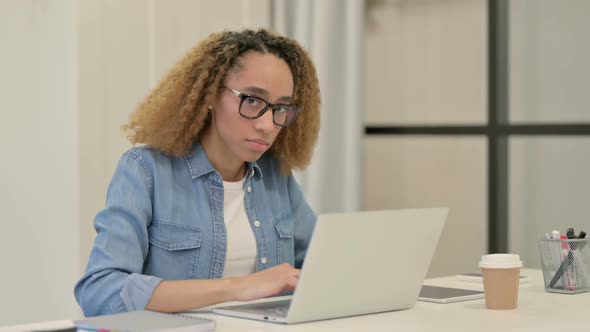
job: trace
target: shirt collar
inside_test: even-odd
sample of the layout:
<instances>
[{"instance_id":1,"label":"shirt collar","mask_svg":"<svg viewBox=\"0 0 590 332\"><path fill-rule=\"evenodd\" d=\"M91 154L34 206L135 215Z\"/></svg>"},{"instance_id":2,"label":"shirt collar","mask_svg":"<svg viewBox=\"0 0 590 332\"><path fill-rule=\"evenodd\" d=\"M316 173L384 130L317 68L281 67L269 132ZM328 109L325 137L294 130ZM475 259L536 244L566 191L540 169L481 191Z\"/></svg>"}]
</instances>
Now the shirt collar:
<instances>
[{"instance_id":1,"label":"shirt collar","mask_svg":"<svg viewBox=\"0 0 590 332\"><path fill-rule=\"evenodd\" d=\"M256 162L247 162L247 173L246 177L249 178L258 175L258 178L262 180L263 176L261 169Z\"/></svg>"},{"instance_id":2,"label":"shirt collar","mask_svg":"<svg viewBox=\"0 0 590 332\"><path fill-rule=\"evenodd\" d=\"M204 150L201 145L198 143L193 146L193 148L183 157L186 161L192 178L195 179L212 172L216 172L215 168L211 164ZM247 162L246 169L247 171L246 178L250 178L258 174L259 178L262 179L262 173L261 169L256 162Z\"/></svg>"}]
</instances>

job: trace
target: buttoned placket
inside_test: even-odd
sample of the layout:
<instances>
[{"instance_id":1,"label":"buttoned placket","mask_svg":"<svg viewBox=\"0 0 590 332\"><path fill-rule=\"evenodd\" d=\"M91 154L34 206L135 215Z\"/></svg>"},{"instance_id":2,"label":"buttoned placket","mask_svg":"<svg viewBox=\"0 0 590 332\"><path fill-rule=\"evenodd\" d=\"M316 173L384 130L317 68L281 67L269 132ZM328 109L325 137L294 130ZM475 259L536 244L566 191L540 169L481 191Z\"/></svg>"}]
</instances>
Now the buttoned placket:
<instances>
[{"instance_id":1,"label":"buttoned placket","mask_svg":"<svg viewBox=\"0 0 590 332\"><path fill-rule=\"evenodd\" d=\"M250 171L246 179L245 184L246 195L245 196L245 202L248 218L252 226L252 229L255 235L257 251L257 265L256 272L264 269L267 262L266 251L266 244L264 240L264 234L261 228L261 222L256 215L254 191L253 187L254 183L255 170L253 166L251 166Z\"/></svg>"},{"instance_id":2,"label":"buttoned placket","mask_svg":"<svg viewBox=\"0 0 590 332\"><path fill-rule=\"evenodd\" d=\"M213 244L213 253L211 271L209 276L213 279L222 277L226 258L227 237L225 224L223 217L223 208L224 194L221 176L218 172L214 172L210 174L209 180L209 184L212 214L213 230L214 237Z\"/></svg>"}]
</instances>

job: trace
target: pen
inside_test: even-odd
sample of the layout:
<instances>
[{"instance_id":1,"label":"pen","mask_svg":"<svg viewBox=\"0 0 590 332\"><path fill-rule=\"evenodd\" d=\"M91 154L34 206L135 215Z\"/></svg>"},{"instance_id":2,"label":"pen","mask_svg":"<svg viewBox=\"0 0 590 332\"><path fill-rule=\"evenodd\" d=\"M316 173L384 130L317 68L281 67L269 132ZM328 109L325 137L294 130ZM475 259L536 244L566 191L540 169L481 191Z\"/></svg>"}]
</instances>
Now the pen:
<instances>
[{"instance_id":1,"label":"pen","mask_svg":"<svg viewBox=\"0 0 590 332\"><path fill-rule=\"evenodd\" d=\"M573 254L572 256L571 250L567 251L567 244L564 240L566 236L562 236L562 252L561 256L562 258L562 262L560 266L556 272L549 285L550 288L554 288L555 285L564 274L565 272L565 286L570 290L571 281L568 270L569 266L568 262L573 259Z\"/></svg>"},{"instance_id":2,"label":"pen","mask_svg":"<svg viewBox=\"0 0 590 332\"><path fill-rule=\"evenodd\" d=\"M554 288L556 284L563 275L565 271L567 280L567 272L566 272L569 268L570 262L573 263L574 259L573 251L569 249L566 259L563 259L558 269L549 284L549 288ZM576 246L572 246L572 249L582 250L585 245L588 242L584 241L585 242L576 243ZM586 236L586 232L580 230L580 234L578 235L578 239L584 239ZM562 241L562 249L563 247L565 241ZM563 249L562 252L563 254Z\"/></svg>"},{"instance_id":3,"label":"pen","mask_svg":"<svg viewBox=\"0 0 590 332\"><path fill-rule=\"evenodd\" d=\"M566 235L567 235L567 239L575 239L576 237L574 230L574 228L568 228Z\"/></svg>"},{"instance_id":4,"label":"pen","mask_svg":"<svg viewBox=\"0 0 590 332\"><path fill-rule=\"evenodd\" d=\"M570 239L575 239L577 238L575 234L574 228L568 228L566 235L568 240ZM576 249L576 243L569 241L568 241L568 245L571 250Z\"/></svg>"},{"instance_id":5,"label":"pen","mask_svg":"<svg viewBox=\"0 0 590 332\"><path fill-rule=\"evenodd\" d=\"M572 291L574 289L572 272L571 270L573 261L573 257L569 246L567 240L566 242L567 237L565 235L561 235L561 242L562 250L561 255L563 260L568 262L566 263L565 278L565 282L568 290Z\"/></svg>"}]
</instances>

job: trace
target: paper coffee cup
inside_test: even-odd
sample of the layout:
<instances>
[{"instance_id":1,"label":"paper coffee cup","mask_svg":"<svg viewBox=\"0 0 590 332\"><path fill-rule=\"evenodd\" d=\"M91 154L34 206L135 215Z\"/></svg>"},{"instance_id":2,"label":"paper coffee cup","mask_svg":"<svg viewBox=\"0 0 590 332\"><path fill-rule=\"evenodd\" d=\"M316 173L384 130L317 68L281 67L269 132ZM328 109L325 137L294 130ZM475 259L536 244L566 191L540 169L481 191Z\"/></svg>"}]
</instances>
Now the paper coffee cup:
<instances>
[{"instance_id":1,"label":"paper coffee cup","mask_svg":"<svg viewBox=\"0 0 590 332\"><path fill-rule=\"evenodd\" d=\"M520 270L522 266L522 262L519 255L513 254L491 254L491 255L482 255L479 265L482 272L486 305L487 309L505 310L514 309L517 307L520 278Z\"/></svg>"}]
</instances>

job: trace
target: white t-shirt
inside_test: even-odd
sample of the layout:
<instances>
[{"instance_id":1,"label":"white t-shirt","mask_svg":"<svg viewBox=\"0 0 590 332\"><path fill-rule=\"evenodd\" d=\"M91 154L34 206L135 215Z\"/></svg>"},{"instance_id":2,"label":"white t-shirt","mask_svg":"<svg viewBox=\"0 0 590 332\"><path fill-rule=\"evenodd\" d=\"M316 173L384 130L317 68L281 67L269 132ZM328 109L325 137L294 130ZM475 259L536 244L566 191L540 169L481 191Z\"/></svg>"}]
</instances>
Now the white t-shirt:
<instances>
[{"instance_id":1,"label":"white t-shirt","mask_svg":"<svg viewBox=\"0 0 590 332\"><path fill-rule=\"evenodd\" d=\"M244 202L244 192L243 188L244 178L240 181L236 182L223 182L224 190L224 220L226 228L227 240L226 262L224 268L223 277L232 277L248 275L255 272L256 268L256 241L246 213Z\"/></svg>"}]
</instances>

